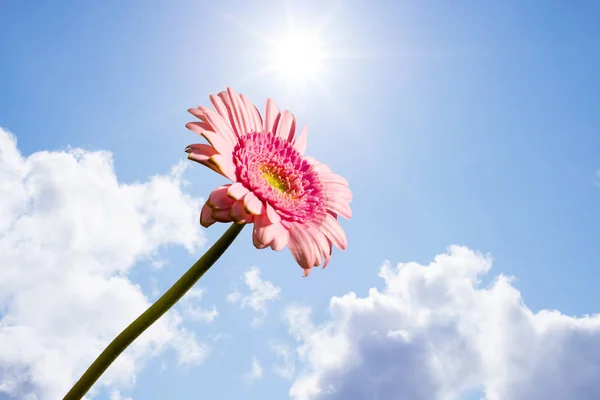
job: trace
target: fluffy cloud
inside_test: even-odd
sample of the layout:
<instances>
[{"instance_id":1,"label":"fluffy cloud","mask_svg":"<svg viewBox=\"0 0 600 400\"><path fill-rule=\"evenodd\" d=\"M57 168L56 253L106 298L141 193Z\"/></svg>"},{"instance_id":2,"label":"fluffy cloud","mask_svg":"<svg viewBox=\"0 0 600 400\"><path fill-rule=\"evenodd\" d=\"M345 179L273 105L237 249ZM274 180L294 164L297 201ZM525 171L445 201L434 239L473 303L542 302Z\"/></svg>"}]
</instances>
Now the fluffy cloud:
<instances>
[{"instance_id":1,"label":"fluffy cloud","mask_svg":"<svg viewBox=\"0 0 600 400\"><path fill-rule=\"evenodd\" d=\"M271 282L260 279L260 271L255 265L251 269L244 273L244 281L251 293L244 295L238 292L233 292L227 296L227 300L233 303L239 302L242 308L249 307L254 310L256 314L252 323L255 327L261 324L264 318L267 314L267 309L266 305L267 301L273 300L278 298L281 290Z\"/></svg>"},{"instance_id":2,"label":"fluffy cloud","mask_svg":"<svg viewBox=\"0 0 600 400\"><path fill-rule=\"evenodd\" d=\"M570 317L555 311L543 310L535 314L524 305L519 291L512 286L510 277L500 276L488 287L480 287L479 278L488 272L492 264L491 259L466 248L453 246L427 266L412 263L400 264L395 269L388 263L383 265L379 274L386 284L383 290L371 289L367 297L361 298L352 293L332 298L330 305L331 319L320 325L312 324L309 308L295 306L286 309L285 316L290 332L299 343L297 353L303 368L290 389L292 399L457 399L463 392L483 388L488 400L553 399L599 399L600 392L600 316Z\"/></svg>"},{"instance_id":3,"label":"fluffy cloud","mask_svg":"<svg viewBox=\"0 0 600 400\"><path fill-rule=\"evenodd\" d=\"M263 374L262 366L261 365L259 361L256 357L253 357L252 364L250 371L248 372L244 375L244 381L248 384L250 384L257 380L262 378Z\"/></svg>"},{"instance_id":4,"label":"fluffy cloud","mask_svg":"<svg viewBox=\"0 0 600 400\"><path fill-rule=\"evenodd\" d=\"M151 259L160 246L174 244L195 252L205 241L196 218L202 202L183 193L182 164L166 175L153 177L144 183L121 184L115 175L110 152L78 150L39 152L24 158L17 150L15 137L0 128L0 252L2 259L0 270L0 391L19 398L59 399L117 333L150 305L140 288L127 278L127 272L138 260ZM143 359L171 346L183 361L198 362L206 354L206 348L181 327L181 318L175 313L169 313L139 338L109 369L100 382L113 388L131 385Z\"/></svg>"}]
</instances>

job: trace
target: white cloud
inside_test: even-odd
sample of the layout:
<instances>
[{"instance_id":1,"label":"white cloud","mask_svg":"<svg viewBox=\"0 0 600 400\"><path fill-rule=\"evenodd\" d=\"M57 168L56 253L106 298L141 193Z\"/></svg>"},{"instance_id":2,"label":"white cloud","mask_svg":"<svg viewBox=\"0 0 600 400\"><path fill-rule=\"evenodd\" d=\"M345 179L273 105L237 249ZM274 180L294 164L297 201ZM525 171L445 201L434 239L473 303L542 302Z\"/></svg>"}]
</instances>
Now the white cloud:
<instances>
[{"instance_id":1,"label":"white cloud","mask_svg":"<svg viewBox=\"0 0 600 400\"><path fill-rule=\"evenodd\" d=\"M180 328L180 334L173 338L170 344L177 352L177 359L179 364L187 365L191 365L199 363L206 357L210 350L208 345L197 341L193 332L188 332L184 329Z\"/></svg>"},{"instance_id":2,"label":"white cloud","mask_svg":"<svg viewBox=\"0 0 600 400\"><path fill-rule=\"evenodd\" d=\"M270 349L275 355L278 359L278 362L274 363L272 368L274 373L286 379L291 380L295 373L295 356L293 348L282 343L276 342L270 343Z\"/></svg>"},{"instance_id":3,"label":"white cloud","mask_svg":"<svg viewBox=\"0 0 600 400\"><path fill-rule=\"evenodd\" d=\"M194 251L204 244L204 238L197 221L201 201L182 192L182 163L166 175L153 177L146 182L127 184L119 183L113 169L111 153L99 151L90 152L79 149L56 152L39 152L23 158L17 149L15 137L0 128L0 253L2 257L0 273L0 391L20 398L59 399L113 337L150 305L139 287L127 278L127 272L138 260L151 259L161 246L172 244ZM142 335L108 370L99 383L113 390L131 385L144 360L171 346L184 361L199 361L207 349L181 327L181 318L171 311Z\"/></svg>"},{"instance_id":4,"label":"white cloud","mask_svg":"<svg viewBox=\"0 0 600 400\"><path fill-rule=\"evenodd\" d=\"M213 321L219 314L214 304L211 309L203 308L197 304L203 296L205 290L197 288L192 288L182 299L180 306L185 317L194 320L208 323Z\"/></svg>"},{"instance_id":5,"label":"white cloud","mask_svg":"<svg viewBox=\"0 0 600 400\"><path fill-rule=\"evenodd\" d=\"M234 303L240 300L241 298L241 294L238 292L232 292L226 296L227 301Z\"/></svg>"},{"instance_id":6,"label":"white cloud","mask_svg":"<svg viewBox=\"0 0 600 400\"><path fill-rule=\"evenodd\" d=\"M168 264L168 260L162 259L154 259L153 261L152 259L151 265L154 270L159 270L161 269Z\"/></svg>"},{"instance_id":7,"label":"white cloud","mask_svg":"<svg viewBox=\"0 0 600 400\"><path fill-rule=\"evenodd\" d=\"M121 394L118 390L113 390L115 391L112 391L110 396L110 400L134 400L130 397L128 397Z\"/></svg>"},{"instance_id":8,"label":"white cloud","mask_svg":"<svg viewBox=\"0 0 600 400\"><path fill-rule=\"evenodd\" d=\"M288 307L285 316L290 332L299 342L297 353L303 368L290 389L290 396L295 400L318 399L457 399L461 393L482 388L488 400L550 399L599 399L600 392L600 315L577 318L546 310L534 313L524 305L518 290L512 286L510 277L500 276L488 287L480 287L479 278L489 271L492 263L490 258L463 247L452 246L447 254L438 255L430 265L422 266L416 263L399 264L397 268L384 263L379 275L386 281L384 290L371 289L367 297L361 298L352 293L332 298L330 304L331 320L316 326L310 320L310 308Z\"/></svg>"},{"instance_id":9,"label":"white cloud","mask_svg":"<svg viewBox=\"0 0 600 400\"><path fill-rule=\"evenodd\" d=\"M212 322L219 314L214 304L211 309L204 309L199 307L193 308L195 307L189 307L185 309L185 316L193 320L196 320L204 322Z\"/></svg>"},{"instance_id":10,"label":"white cloud","mask_svg":"<svg viewBox=\"0 0 600 400\"><path fill-rule=\"evenodd\" d=\"M261 365L259 361L256 357L253 357L252 364L250 371L245 374L244 377L244 381L245 383L250 384L262 378L263 374L262 366Z\"/></svg>"},{"instance_id":11,"label":"white cloud","mask_svg":"<svg viewBox=\"0 0 600 400\"><path fill-rule=\"evenodd\" d=\"M227 296L227 300L233 303L240 302L242 308L249 307L255 311L255 315L252 323L255 327L261 324L267 314L267 309L266 305L267 301L273 300L279 298L280 288L274 285L272 282L263 280L260 277L260 272L257 266L253 266L251 269L244 273L244 280L250 291L249 295L243 295L238 292L231 293Z\"/></svg>"}]
</instances>

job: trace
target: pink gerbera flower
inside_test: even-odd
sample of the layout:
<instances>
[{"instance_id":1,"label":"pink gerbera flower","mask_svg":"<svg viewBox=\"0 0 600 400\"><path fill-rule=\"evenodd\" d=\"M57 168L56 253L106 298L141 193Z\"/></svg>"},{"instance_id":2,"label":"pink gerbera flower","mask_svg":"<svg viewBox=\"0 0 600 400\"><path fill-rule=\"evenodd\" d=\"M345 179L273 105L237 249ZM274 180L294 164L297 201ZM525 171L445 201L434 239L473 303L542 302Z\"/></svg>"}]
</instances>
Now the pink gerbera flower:
<instances>
[{"instance_id":1,"label":"pink gerbera flower","mask_svg":"<svg viewBox=\"0 0 600 400\"><path fill-rule=\"evenodd\" d=\"M192 144L187 147L188 158L205 165L229 179L234 183L218 187L211 193L201 212L200 222L205 228L216 222L254 223L253 242L258 249L270 247L277 252L287 246L307 276L312 266L327 265L331 256L333 244L341 250L347 246L346 236L337 219L338 215L349 219L352 213L349 204L352 198L347 180L331 171L328 167L311 157L304 157L307 141L307 126L303 128L296 138L296 118L288 111L280 111L273 100L267 98L263 117L247 98L229 88L225 91L209 97L215 110L202 106L187 110L201 121L186 124L186 128L203 136L210 144Z\"/></svg>"}]
</instances>

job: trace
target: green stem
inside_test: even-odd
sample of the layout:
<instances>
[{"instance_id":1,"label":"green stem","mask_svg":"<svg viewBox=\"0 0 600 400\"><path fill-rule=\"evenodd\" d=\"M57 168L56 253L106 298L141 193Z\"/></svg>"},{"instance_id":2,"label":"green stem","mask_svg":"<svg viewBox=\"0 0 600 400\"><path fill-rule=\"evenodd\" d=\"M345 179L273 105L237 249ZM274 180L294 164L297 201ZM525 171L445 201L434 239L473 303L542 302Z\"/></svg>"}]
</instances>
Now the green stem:
<instances>
[{"instance_id":1,"label":"green stem","mask_svg":"<svg viewBox=\"0 0 600 400\"><path fill-rule=\"evenodd\" d=\"M140 335L183 297L186 292L198 281L219 258L243 229L244 225L234 223L200 259L166 292L153 304L114 339L85 372L79 380L66 395L63 400L80 400L119 355Z\"/></svg>"}]
</instances>

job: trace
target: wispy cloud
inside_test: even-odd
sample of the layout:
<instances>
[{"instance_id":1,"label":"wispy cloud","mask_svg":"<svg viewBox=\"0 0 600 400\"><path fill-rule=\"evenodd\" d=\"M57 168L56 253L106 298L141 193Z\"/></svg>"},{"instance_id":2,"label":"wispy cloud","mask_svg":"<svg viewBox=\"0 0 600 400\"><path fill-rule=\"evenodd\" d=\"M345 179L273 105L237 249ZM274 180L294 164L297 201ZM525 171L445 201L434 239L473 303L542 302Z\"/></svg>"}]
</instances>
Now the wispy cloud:
<instances>
[{"instance_id":1,"label":"wispy cloud","mask_svg":"<svg viewBox=\"0 0 600 400\"><path fill-rule=\"evenodd\" d=\"M274 373L286 379L291 380L295 373L295 356L293 348L285 344L277 342L272 342L269 347L272 352L274 353L278 360L275 364L274 362L272 369Z\"/></svg>"},{"instance_id":2,"label":"wispy cloud","mask_svg":"<svg viewBox=\"0 0 600 400\"><path fill-rule=\"evenodd\" d=\"M252 324L256 327L262 323L267 313L267 309L266 302L279 298L280 288L274 285L271 281L261 280L259 268L254 265L251 269L244 273L244 281L251 293L244 295L239 292L230 293L227 297L227 301L234 303L240 303L242 308L248 307L255 311L255 315Z\"/></svg>"},{"instance_id":3,"label":"wispy cloud","mask_svg":"<svg viewBox=\"0 0 600 400\"><path fill-rule=\"evenodd\" d=\"M122 395L120 391L116 390L115 390L111 392L110 396L110 400L134 400L130 397Z\"/></svg>"},{"instance_id":4,"label":"wispy cloud","mask_svg":"<svg viewBox=\"0 0 600 400\"><path fill-rule=\"evenodd\" d=\"M261 379L263 375L263 372L262 367L259 361L256 357L253 357L251 369L244 376L244 382L248 384L251 384L257 380Z\"/></svg>"},{"instance_id":5,"label":"wispy cloud","mask_svg":"<svg viewBox=\"0 0 600 400\"><path fill-rule=\"evenodd\" d=\"M204 290L199 288L193 288L182 298L180 307L185 317L198 321L209 323L213 321L219 314L216 308L214 305L209 309L201 307L198 303L200 302L204 294Z\"/></svg>"}]
</instances>

